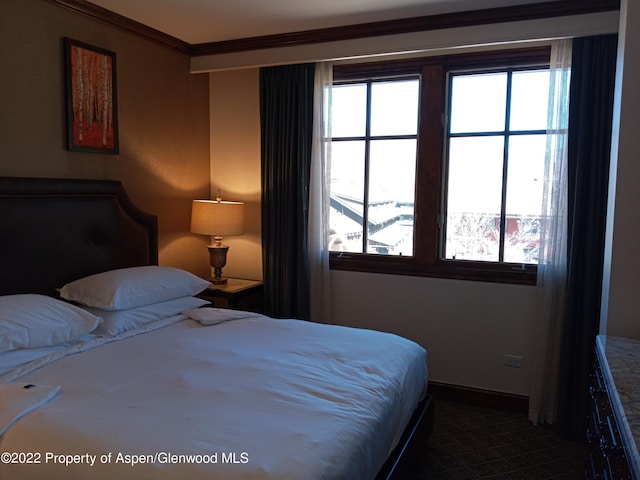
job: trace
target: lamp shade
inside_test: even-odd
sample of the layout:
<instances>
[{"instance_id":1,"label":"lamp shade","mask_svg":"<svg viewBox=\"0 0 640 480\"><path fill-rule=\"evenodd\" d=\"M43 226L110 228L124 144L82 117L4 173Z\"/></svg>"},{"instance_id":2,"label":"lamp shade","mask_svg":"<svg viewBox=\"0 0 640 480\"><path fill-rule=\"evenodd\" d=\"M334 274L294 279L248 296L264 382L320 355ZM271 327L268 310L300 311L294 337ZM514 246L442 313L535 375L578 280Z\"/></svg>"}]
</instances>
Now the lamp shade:
<instances>
[{"instance_id":1,"label":"lamp shade","mask_svg":"<svg viewBox=\"0 0 640 480\"><path fill-rule=\"evenodd\" d=\"M191 232L198 234L217 236L239 235L243 234L244 220L244 203L240 202L236 202L209 200L193 200L192 206L191 225Z\"/></svg>"}]
</instances>

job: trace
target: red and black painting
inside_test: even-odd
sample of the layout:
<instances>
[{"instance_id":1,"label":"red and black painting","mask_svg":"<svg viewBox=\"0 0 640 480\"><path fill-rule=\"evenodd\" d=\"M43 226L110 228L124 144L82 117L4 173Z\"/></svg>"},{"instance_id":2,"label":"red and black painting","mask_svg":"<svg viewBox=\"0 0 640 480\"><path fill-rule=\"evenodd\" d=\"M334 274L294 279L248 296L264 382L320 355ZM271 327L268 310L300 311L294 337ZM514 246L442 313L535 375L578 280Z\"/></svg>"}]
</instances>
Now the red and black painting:
<instances>
[{"instance_id":1,"label":"red and black painting","mask_svg":"<svg viewBox=\"0 0 640 480\"><path fill-rule=\"evenodd\" d=\"M66 38L64 40L65 47L67 110L67 138L69 150L102 153L119 153L118 137L116 82L116 62L115 53Z\"/></svg>"}]
</instances>

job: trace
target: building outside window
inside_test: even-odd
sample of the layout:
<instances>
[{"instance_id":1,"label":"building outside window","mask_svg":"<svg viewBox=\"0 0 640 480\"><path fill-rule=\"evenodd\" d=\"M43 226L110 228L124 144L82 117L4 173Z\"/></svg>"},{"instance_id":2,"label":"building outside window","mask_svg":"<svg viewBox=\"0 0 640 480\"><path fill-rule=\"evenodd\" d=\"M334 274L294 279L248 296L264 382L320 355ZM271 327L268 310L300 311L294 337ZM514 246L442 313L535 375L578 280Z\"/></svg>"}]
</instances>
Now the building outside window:
<instances>
[{"instance_id":1,"label":"building outside window","mask_svg":"<svg viewBox=\"0 0 640 480\"><path fill-rule=\"evenodd\" d=\"M335 86L332 93L332 144L330 225L334 236L331 247L335 250L374 254L399 255L413 255L416 157L418 119L419 78L348 83Z\"/></svg>"}]
</instances>

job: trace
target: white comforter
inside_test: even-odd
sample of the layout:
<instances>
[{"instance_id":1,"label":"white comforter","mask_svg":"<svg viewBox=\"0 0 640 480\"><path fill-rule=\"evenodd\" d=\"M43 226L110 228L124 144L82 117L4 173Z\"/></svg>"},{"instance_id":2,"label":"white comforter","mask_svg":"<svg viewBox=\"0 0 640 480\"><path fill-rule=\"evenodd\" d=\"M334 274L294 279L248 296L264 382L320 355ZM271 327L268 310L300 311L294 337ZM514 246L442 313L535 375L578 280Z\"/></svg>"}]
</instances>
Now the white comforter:
<instances>
[{"instance_id":1,"label":"white comforter","mask_svg":"<svg viewBox=\"0 0 640 480\"><path fill-rule=\"evenodd\" d=\"M206 326L183 317L164 323L171 324L140 335L126 333L123 340L96 340L71 355L54 354L57 360L28 374L29 366L2 378L19 377L20 384L61 385L61 389L50 402L16 422L2 437L0 451L14 455L0 462L0 479L80 478L101 479L149 478L300 479L372 479L399 438L427 383L426 352L415 343L391 334L291 320L277 320L258 315ZM49 363L46 357L35 365Z\"/></svg>"}]
</instances>

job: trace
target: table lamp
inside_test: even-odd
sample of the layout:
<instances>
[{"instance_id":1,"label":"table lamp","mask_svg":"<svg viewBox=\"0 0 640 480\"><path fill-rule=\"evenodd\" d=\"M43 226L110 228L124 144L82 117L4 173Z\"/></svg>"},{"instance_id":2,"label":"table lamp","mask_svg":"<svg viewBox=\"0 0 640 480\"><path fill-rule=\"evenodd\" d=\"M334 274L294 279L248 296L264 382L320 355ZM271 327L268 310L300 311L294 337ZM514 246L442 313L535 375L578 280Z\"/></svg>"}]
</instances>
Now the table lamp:
<instances>
[{"instance_id":1,"label":"table lamp","mask_svg":"<svg viewBox=\"0 0 640 480\"><path fill-rule=\"evenodd\" d=\"M214 244L207 247L209 252L211 266L214 272L214 277L209 280L215 285L223 285L227 283L227 279L222 277L222 269L226 264L226 258L229 247L222 244L222 236L229 235L243 235L244 219L244 203L238 202L223 201L219 192L216 200L193 200L192 204L191 225L191 233L214 236Z\"/></svg>"}]
</instances>

